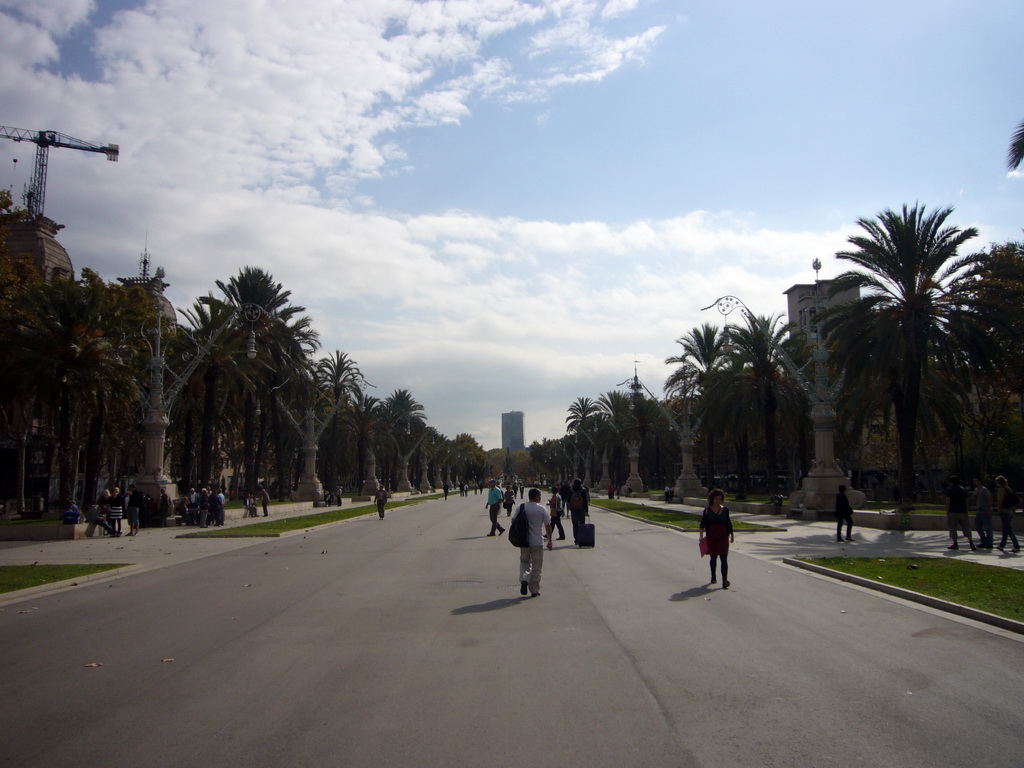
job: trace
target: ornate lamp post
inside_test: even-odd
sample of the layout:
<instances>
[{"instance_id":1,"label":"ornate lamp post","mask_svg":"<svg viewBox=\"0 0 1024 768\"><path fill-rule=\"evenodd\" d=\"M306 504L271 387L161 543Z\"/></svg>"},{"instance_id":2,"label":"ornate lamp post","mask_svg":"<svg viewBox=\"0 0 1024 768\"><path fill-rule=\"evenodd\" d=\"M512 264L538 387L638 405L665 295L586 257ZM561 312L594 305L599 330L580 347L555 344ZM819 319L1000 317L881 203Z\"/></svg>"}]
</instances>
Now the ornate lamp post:
<instances>
[{"instance_id":1,"label":"ornate lamp post","mask_svg":"<svg viewBox=\"0 0 1024 768\"><path fill-rule=\"evenodd\" d=\"M800 488L789 495L790 510L801 509L804 519L816 519L819 513L833 510L838 486L848 481L834 454L835 404L839 383L829 386L826 364L827 356L817 318L824 309L817 277L821 262L815 258L815 311L811 325L814 341L811 357L814 367L813 380L809 380L782 348L769 339L775 352L806 393L811 404L810 414L813 426L815 457L808 475L802 479ZM738 307L753 319L753 313L739 298L726 294L701 311L715 307L725 317ZM867 499L862 492L853 490L847 493L852 508L860 508Z\"/></svg>"},{"instance_id":2,"label":"ornate lamp post","mask_svg":"<svg viewBox=\"0 0 1024 768\"><path fill-rule=\"evenodd\" d=\"M144 397L144 468L135 485L156 500L169 481L164 472L166 430L170 423L168 415L182 389L196 369L227 329L242 321L250 323L246 355L250 360L256 357L254 323L262 316L268 314L264 308L255 304L243 304L235 310L221 326L203 343L180 374L175 374L166 367L162 349L162 316L158 309L153 352L149 363L150 383L148 395ZM165 372L170 372L175 380L168 389L164 389Z\"/></svg>"}]
</instances>

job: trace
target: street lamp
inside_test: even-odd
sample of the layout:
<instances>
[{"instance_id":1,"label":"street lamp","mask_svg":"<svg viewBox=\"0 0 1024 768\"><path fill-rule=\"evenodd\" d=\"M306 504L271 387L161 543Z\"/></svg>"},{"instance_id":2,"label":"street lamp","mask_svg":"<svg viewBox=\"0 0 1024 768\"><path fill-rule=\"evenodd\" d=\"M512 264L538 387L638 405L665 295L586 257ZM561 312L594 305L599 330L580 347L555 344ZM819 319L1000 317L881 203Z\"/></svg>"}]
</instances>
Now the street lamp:
<instances>
[{"instance_id":1,"label":"street lamp","mask_svg":"<svg viewBox=\"0 0 1024 768\"><path fill-rule=\"evenodd\" d=\"M815 271L815 305L810 324L814 342L811 354L814 367L813 380L809 380L801 368L797 367L785 350L767 334L768 341L787 369L802 386L811 404L815 457L810 471L801 481L800 489L790 494L790 509L802 509L804 519L816 519L819 512L834 510L834 499L840 485L846 483L847 477L836 460L834 450L835 408L839 382L830 386L826 365L828 354L823 343L819 319L824 309L817 274L821 267L820 261L816 258L812 265ZM701 310L715 308L726 317L739 307L749 318L756 319L750 309L737 297L727 294ZM867 498L861 491L850 490L847 494L853 508L862 507Z\"/></svg>"},{"instance_id":2,"label":"street lamp","mask_svg":"<svg viewBox=\"0 0 1024 768\"><path fill-rule=\"evenodd\" d=\"M154 348L149 364L150 374L150 385L148 394L144 398L145 415L143 420L144 434L144 470L136 482L137 487L156 499L169 482L164 473L164 457L166 430L170 423L168 414L185 384L227 329L234 326L241 320L249 323L250 327L246 355L250 360L256 356L254 324L262 316L270 314L262 307L252 303L245 303L236 308L219 328L201 345L180 374L175 374L166 366L162 348L162 315L158 308ZM165 392L164 381L166 371L176 378Z\"/></svg>"}]
</instances>

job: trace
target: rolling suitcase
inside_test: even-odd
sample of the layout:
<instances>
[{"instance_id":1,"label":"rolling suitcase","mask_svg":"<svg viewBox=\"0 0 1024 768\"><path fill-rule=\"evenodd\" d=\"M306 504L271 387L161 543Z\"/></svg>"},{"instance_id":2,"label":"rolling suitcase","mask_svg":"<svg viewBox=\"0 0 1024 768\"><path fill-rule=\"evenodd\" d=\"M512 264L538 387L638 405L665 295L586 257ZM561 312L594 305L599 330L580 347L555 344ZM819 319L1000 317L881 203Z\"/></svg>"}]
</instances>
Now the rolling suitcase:
<instances>
[{"instance_id":1,"label":"rolling suitcase","mask_svg":"<svg viewBox=\"0 0 1024 768\"><path fill-rule=\"evenodd\" d=\"M595 547L595 526L591 523L584 523L579 526L577 544L580 547Z\"/></svg>"}]
</instances>

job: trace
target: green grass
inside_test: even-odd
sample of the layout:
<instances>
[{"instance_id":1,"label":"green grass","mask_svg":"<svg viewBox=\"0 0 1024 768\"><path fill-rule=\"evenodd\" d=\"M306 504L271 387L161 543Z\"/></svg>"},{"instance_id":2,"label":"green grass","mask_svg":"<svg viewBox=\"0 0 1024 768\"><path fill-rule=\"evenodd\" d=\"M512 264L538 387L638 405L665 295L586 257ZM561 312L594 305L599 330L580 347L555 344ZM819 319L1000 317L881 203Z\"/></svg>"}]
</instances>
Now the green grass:
<instances>
[{"instance_id":1,"label":"green grass","mask_svg":"<svg viewBox=\"0 0 1024 768\"><path fill-rule=\"evenodd\" d=\"M62 565L31 565L27 566L9 565L0 566L0 594L81 577L124 567L128 564L64 564Z\"/></svg>"},{"instance_id":2,"label":"green grass","mask_svg":"<svg viewBox=\"0 0 1024 768\"><path fill-rule=\"evenodd\" d=\"M945 558L910 557L904 558L870 558L822 557L818 558L798 558L803 561L927 595L1008 618L1024 621L1024 602L1020 599L1024 592L1024 571L1016 569Z\"/></svg>"},{"instance_id":3,"label":"green grass","mask_svg":"<svg viewBox=\"0 0 1024 768\"><path fill-rule=\"evenodd\" d=\"M654 522L671 525L688 530L699 530L699 526L701 515L663 507L650 507L617 500L591 499L592 506L625 513L637 517ZM771 527L733 520L733 526L735 530L775 530Z\"/></svg>"},{"instance_id":4,"label":"green grass","mask_svg":"<svg viewBox=\"0 0 1024 768\"><path fill-rule=\"evenodd\" d=\"M239 537L276 537L284 533L325 525L365 515L376 511L373 505L364 504L360 506L343 508L339 507L328 508L322 512L285 518L273 519L258 523L228 528L209 529L180 535L176 538L216 538ZM425 495L400 501L387 503L386 511L438 498L438 495Z\"/></svg>"}]
</instances>

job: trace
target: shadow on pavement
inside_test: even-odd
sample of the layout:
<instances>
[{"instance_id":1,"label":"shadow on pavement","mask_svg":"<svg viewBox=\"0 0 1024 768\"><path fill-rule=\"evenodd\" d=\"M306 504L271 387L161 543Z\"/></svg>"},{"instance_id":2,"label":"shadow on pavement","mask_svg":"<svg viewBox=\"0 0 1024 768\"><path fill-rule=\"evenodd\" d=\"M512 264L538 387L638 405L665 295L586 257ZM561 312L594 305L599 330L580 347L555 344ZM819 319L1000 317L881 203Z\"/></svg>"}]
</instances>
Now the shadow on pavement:
<instances>
[{"instance_id":1,"label":"shadow on pavement","mask_svg":"<svg viewBox=\"0 0 1024 768\"><path fill-rule=\"evenodd\" d=\"M670 601L676 602L680 602L699 597L705 596L711 593L713 589L708 585L703 585L698 587L694 587L684 591L675 594L670 597Z\"/></svg>"},{"instance_id":2,"label":"shadow on pavement","mask_svg":"<svg viewBox=\"0 0 1024 768\"><path fill-rule=\"evenodd\" d=\"M857 540L857 531L854 530L855 542L837 542L834 535L815 533L803 536L794 536L771 541L759 541L751 539L743 539L743 550L750 554L773 557L788 556L843 556L854 557L939 556L947 552L944 545L939 549L931 542L910 539L899 532L884 535L873 541Z\"/></svg>"},{"instance_id":3,"label":"shadow on pavement","mask_svg":"<svg viewBox=\"0 0 1024 768\"><path fill-rule=\"evenodd\" d=\"M504 598L484 603L466 606L452 610L452 615L461 615L486 612L503 609L523 602L523 598Z\"/></svg>"}]
</instances>

